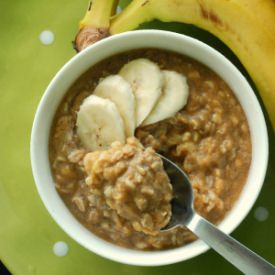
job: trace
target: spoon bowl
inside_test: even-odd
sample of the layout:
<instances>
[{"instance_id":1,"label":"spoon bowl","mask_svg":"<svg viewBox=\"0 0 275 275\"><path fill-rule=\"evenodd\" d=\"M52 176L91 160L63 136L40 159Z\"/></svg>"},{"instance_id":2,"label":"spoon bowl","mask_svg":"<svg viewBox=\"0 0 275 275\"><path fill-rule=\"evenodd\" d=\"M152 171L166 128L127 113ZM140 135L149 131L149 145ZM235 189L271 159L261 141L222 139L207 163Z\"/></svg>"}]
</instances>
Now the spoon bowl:
<instances>
[{"instance_id":1,"label":"spoon bowl","mask_svg":"<svg viewBox=\"0 0 275 275\"><path fill-rule=\"evenodd\" d=\"M179 168L176 164L167 158L159 154L158 154L162 159L164 168L172 184L173 188L173 198L171 202L172 208L172 216L169 222L163 230L168 230L180 225L184 225L188 223L192 218L194 214L194 210L193 205L194 199L193 190L188 178L188 177L183 170Z\"/></svg>"},{"instance_id":2,"label":"spoon bowl","mask_svg":"<svg viewBox=\"0 0 275 275\"><path fill-rule=\"evenodd\" d=\"M167 158L159 154L158 155L162 158L164 168L167 173L173 188L173 198L171 202L172 208L172 216L168 224L163 230L170 230L175 227L184 225L201 239L232 264L245 274L256 275L260 274L265 275L275 274L275 267L264 259L228 235L224 233L215 226L196 213L193 206L194 198L192 186L187 176L182 169L180 169L177 165Z\"/></svg>"}]
</instances>

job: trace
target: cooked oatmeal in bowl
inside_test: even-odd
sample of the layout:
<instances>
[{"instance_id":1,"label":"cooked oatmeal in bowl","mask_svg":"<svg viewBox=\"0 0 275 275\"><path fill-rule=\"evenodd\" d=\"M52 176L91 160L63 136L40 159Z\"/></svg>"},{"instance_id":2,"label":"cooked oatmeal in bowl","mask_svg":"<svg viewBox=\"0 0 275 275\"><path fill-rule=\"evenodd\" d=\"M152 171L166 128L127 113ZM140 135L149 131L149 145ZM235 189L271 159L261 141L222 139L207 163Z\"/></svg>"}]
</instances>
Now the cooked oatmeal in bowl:
<instances>
[{"instance_id":1,"label":"cooked oatmeal in bowl","mask_svg":"<svg viewBox=\"0 0 275 275\"><path fill-rule=\"evenodd\" d=\"M261 116L256 119L249 114L249 107L260 108L251 98L249 104L237 88L246 90L250 89L243 79L237 77L233 68L221 73L211 62L216 59L217 64L224 62L221 56L211 56L213 50L205 49L199 43L197 51L210 51L211 60L194 53L177 49L177 46L164 46L163 37L171 33L152 31L163 41L163 46L155 45L153 40L149 43L142 42L141 37L150 31L140 32L139 44L118 51L103 55L85 67L63 90L52 111L48 126L48 170L59 196L65 204L64 209L71 212L81 226L85 228L86 241L62 223L62 217L55 218L63 228L87 248L109 258L128 263L146 265L156 265L174 262L197 255L198 251L204 251L207 247L184 227L180 226L169 231L161 231L169 222L171 214L172 187L161 160L155 153L160 153L177 163L189 176L194 191L196 211L211 222L225 226L227 234L244 218L256 197L256 193L251 197L252 179L255 175L255 169L259 169L263 178L266 167L255 167L255 154L266 164L265 147L265 138L258 136L255 130L255 120L262 124ZM181 36L172 34L172 38L184 44L197 43ZM262 145L263 151L255 150L255 140ZM125 253L129 255L124 259L110 253ZM108 251L93 244L101 241ZM84 55L97 48L100 44L84 51ZM177 251L190 251L184 256L179 256ZM258 178L259 186L263 182ZM165 256L174 255L173 259ZM224 67L231 66L225 62ZM264 123L262 129L264 134Z\"/></svg>"},{"instance_id":2,"label":"cooked oatmeal in bowl","mask_svg":"<svg viewBox=\"0 0 275 275\"><path fill-rule=\"evenodd\" d=\"M140 156L139 141L146 147L145 154L149 154L148 159L158 158L152 153L160 152L176 162L189 175L195 194L195 208L204 217L215 223L220 222L237 199L246 181L251 160L251 143L248 123L241 107L231 90L221 78L207 67L194 60L178 54L158 49L141 49L113 56L97 64L90 69L74 83L63 100L57 112L50 137L49 151L52 170L58 192L79 221L95 234L118 245L138 249L153 250L179 246L194 240L195 236L183 227L174 229L170 232L159 232L168 223L170 215L168 208L172 196L168 188L164 188L166 173L152 173L157 161L152 160L143 165ZM132 67L134 62L139 62L141 57L143 62L153 62L162 70L176 72L185 76L189 91L185 106L174 114L160 121L136 127L135 134L136 140L129 138L123 147L121 137L114 137L109 149L107 143L95 149L97 141L106 133L94 128L90 130L87 126L78 122L85 111L85 116L99 116L100 110L96 109L96 114L88 112L88 103L97 98L91 96L113 75L124 69L125 64ZM152 208L161 212L163 206L164 210L162 223L155 213L146 210L149 202ZM109 85L106 93L116 93L117 86ZM154 200L162 198L166 194L168 199L159 201L155 205ZM89 147L89 143L93 139L95 130L98 136ZM144 64L138 63L138 68L134 70L137 76L139 68ZM96 101L91 108L99 108ZM141 213L135 212L134 204ZM85 129L78 135L81 126ZM88 138L82 133L89 132ZM176 101L181 100L178 94ZM153 181L161 176L161 180ZM126 150L130 151L127 158ZM145 173L144 169L152 172ZM160 194L159 189L165 193ZM133 193L129 192L132 187Z\"/></svg>"}]
</instances>

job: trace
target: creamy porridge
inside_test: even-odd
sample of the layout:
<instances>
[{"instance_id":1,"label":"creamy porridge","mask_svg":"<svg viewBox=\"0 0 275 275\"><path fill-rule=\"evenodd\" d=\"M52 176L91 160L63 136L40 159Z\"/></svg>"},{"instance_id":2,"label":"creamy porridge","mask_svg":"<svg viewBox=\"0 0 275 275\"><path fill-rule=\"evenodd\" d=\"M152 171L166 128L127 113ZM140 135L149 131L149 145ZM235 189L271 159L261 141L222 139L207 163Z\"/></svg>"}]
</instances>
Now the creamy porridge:
<instances>
[{"instance_id":1,"label":"creamy porridge","mask_svg":"<svg viewBox=\"0 0 275 275\"><path fill-rule=\"evenodd\" d=\"M209 69L196 61L178 54L154 49L145 49L128 52L111 57L94 66L77 80L71 87L59 106L52 128L49 146L50 160L57 190L67 206L81 223L94 233L107 240L122 246L145 250L162 249L179 246L194 240L195 236L184 227L179 227L167 232L159 231L169 220L171 214L170 203L172 191L161 161L153 152L160 152L174 161L187 173L191 180L195 196L195 207L199 214L214 223L221 221L237 199L245 183L251 160L251 145L249 129L243 110L230 89L222 79ZM101 78L115 74L128 62L141 57L153 61L163 70L172 70L186 76L189 87L189 96L186 106L170 118L145 126L139 126L135 131L135 138L128 138L125 144L121 142L114 142L109 149L91 151L85 147L78 137L76 129L77 113L84 99L91 95Z\"/></svg>"},{"instance_id":2,"label":"creamy porridge","mask_svg":"<svg viewBox=\"0 0 275 275\"><path fill-rule=\"evenodd\" d=\"M162 160L155 153L153 149L149 147L144 150L143 146L134 138L128 138L125 146L118 142L114 142L109 150L105 151L96 151L87 154L84 159L84 166L87 173L86 184L88 185L89 193L87 197L89 202L89 206L94 206L94 210L90 219L94 224L96 220L99 223L109 223L109 227L123 230L131 232L132 227L139 232L143 232L150 235L154 235L169 222L171 215L171 210L172 188L170 184L169 179L163 168Z\"/></svg>"}]
</instances>

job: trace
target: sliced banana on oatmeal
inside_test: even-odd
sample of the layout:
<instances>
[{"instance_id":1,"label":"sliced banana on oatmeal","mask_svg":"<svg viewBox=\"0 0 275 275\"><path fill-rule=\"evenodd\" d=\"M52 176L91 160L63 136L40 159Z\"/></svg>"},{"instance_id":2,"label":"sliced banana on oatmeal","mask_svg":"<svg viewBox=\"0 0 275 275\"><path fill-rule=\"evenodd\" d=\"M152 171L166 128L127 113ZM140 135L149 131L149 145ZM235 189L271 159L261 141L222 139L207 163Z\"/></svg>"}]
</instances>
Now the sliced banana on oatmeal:
<instances>
[{"instance_id":1,"label":"sliced banana on oatmeal","mask_svg":"<svg viewBox=\"0 0 275 275\"><path fill-rule=\"evenodd\" d=\"M88 149L93 151L96 150L100 150L108 148L111 143L115 141L125 142L125 132L124 128L123 121L115 104L111 101L94 95L91 95L83 101L77 114L77 119L76 123L77 129L77 133L84 146Z\"/></svg>"},{"instance_id":2,"label":"sliced banana on oatmeal","mask_svg":"<svg viewBox=\"0 0 275 275\"><path fill-rule=\"evenodd\" d=\"M174 71L163 70L162 72L164 81L162 90L162 94L152 111L142 124L143 125L148 125L165 119L171 117L180 110L186 105L189 93L189 88L187 82L186 77Z\"/></svg>"},{"instance_id":3,"label":"sliced banana on oatmeal","mask_svg":"<svg viewBox=\"0 0 275 275\"><path fill-rule=\"evenodd\" d=\"M129 82L133 90L134 95L136 100L136 126L139 126L149 114L158 100L161 94L161 89L163 82L162 74L159 68L156 64L149 60L144 58L140 58L131 61L123 66L119 73L125 80Z\"/></svg>"},{"instance_id":4,"label":"sliced banana on oatmeal","mask_svg":"<svg viewBox=\"0 0 275 275\"><path fill-rule=\"evenodd\" d=\"M104 98L109 99L114 102L124 122L125 130L126 137L130 137L134 135L135 125L135 98L130 84L119 75L112 75L103 79L97 86L94 91L94 95Z\"/></svg>"}]
</instances>

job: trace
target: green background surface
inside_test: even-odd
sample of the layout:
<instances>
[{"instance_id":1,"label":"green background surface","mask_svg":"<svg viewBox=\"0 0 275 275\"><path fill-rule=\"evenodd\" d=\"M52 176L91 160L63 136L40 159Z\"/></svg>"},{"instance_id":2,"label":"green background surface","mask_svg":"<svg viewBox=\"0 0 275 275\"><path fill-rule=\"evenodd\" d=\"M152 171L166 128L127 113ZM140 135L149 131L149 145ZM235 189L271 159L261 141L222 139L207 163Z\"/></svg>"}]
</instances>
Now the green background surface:
<instances>
[{"instance_id":1,"label":"green background surface","mask_svg":"<svg viewBox=\"0 0 275 275\"><path fill-rule=\"evenodd\" d=\"M0 258L12 273L18 275L36 274L40 275L87 274L140 274L144 275L151 274L174 274L241 274L212 250L189 261L167 266L157 267L138 267L124 265L107 260L84 249L64 233L51 218L42 203L37 193L31 171L29 148L31 128L36 108L43 93L49 82L58 70L75 54L71 44L77 30L78 24L87 6L87 0L76 1L68 0L16 0L12 1L0 0L0 27L1 31L0 40L0 116L1 120L0 135L0 247ZM254 207L248 216L232 235L271 262L275 263L275 161L275 139L268 120L270 151L269 167L263 188ZM246 74L235 56L220 42L212 36L195 28L181 24L164 24L159 22L143 25L143 28L160 28L187 34L201 39L221 51L239 67ZM53 246L56 241L65 241L69 246L69 253L63 257L56 257L52 251ZM53 44L46 46L39 41L39 36L42 31L49 29L55 34L55 40ZM266 208L269 214L267 220L261 222L254 218L255 209L261 206Z\"/></svg>"}]
</instances>

